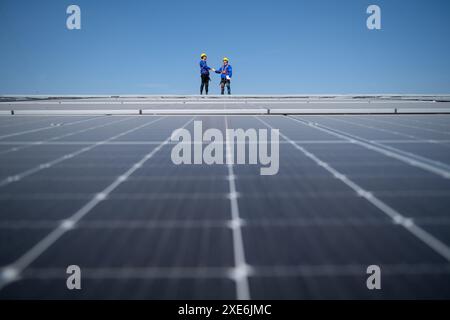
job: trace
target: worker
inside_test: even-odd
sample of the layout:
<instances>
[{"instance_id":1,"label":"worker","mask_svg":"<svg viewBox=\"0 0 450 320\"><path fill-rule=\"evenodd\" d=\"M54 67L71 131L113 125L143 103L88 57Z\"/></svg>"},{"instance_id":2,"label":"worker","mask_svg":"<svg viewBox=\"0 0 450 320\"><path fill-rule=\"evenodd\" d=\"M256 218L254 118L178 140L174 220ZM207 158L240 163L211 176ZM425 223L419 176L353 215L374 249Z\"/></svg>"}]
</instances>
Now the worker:
<instances>
[{"instance_id":1,"label":"worker","mask_svg":"<svg viewBox=\"0 0 450 320\"><path fill-rule=\"evenodd\" d=\"M224 95L225 87L226 85L229 96L231 93L231 85L232 71L232 67L229 63L229 59L225 57L226 58L223 58L223 66L214 72L221 74L221 80L220 84L221 88L221 94Z\"/></svg>"},{"instance_id":2,"label":"worker","mask_svg":"<svg viewBox=\"0 0 450 320\"><path fill-rule=\"evenodd\" d=\"M201 54L200 68L201 78L200 95L204 94L203 93L203 89L205 89L205 92L207 96L208 94L209 88L210 74L209 70L215 71L215 69L211 68L207 65L207 55L204 53Z\"/></svg>"}]
</instances>

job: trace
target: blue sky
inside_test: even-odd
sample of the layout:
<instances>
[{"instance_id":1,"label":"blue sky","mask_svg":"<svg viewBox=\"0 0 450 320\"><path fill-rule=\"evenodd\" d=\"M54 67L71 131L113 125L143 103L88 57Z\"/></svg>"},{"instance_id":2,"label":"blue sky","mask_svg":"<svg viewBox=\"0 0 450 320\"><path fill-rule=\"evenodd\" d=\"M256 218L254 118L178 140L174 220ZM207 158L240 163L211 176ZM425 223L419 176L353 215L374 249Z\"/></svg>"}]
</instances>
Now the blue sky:
<instances>
[{"instance_id":1,"label":"blue sky","mask_svg":"<svg viewBox=\"0 0 450 320\"><path fill-rule=\"evenodd\" d=\"M237 0L215 1L171 0L70 0L0 0L0 94L197 94L199 90L199 54L204 52L208 53L210 66L219 67L223 56L229 57L234 70L233 94L289 94L408 93L450 93L450 1L446 0L272 0ZM366 26L366 9L371 4L378 4L382 11L382 31L369 31ZM71 4L80 5L82 13L82 29L69 31L66 27L66 8ZM210 92L217 95L219 78L214 74Z\"/></svg>"}]
</instances>

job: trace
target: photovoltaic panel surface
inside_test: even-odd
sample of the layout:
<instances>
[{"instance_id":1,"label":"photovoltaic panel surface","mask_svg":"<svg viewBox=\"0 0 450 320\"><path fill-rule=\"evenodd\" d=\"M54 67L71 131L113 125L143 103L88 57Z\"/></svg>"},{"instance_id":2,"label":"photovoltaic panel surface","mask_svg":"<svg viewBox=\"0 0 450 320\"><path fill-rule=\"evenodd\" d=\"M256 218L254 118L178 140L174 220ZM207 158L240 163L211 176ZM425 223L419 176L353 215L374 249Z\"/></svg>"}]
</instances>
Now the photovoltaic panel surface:
<instances>
[{"instance_id":1,"label":"photovoltaic panel surface","mask_svg":"<svg viewBox=\"0 0 450 320\"><path fill-rule=\"evenodd\" d=\"M450 195L450 115L336 115L304 116L262 115L251 116L187 115L178 116L5 116L0 118L0 261L1 267L0 298L53 298L76 299L96 298L157 299L188 298L234 299L401 298L450 298L450 221L448 210ZM260 176L260 165L174 165L170 159L174 143L168 140L173 131L183 126L193 133L193 121L202 121L204 128L280 129L280 167L277 175ZM82 291L66 289L66 267L74 263L82 268ZM382 290L368 290L366 267L379 264L382 271Z\"/></svg>"}]
</instances>

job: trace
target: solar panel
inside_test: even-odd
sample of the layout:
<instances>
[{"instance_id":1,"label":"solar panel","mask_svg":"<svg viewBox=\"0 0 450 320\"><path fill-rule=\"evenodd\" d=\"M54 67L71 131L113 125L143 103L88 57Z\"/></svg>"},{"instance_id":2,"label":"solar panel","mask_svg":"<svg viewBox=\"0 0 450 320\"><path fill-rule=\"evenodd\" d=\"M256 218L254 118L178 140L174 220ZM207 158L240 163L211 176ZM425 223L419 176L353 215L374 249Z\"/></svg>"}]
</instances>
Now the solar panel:
<instances>
[{"instance_id":1,"label":"solar panel","mask_svg":"<svg viewBox=\"0 0 450 320\"><path fill-rule=\"evenodd\" d=\"M2 102L2 110L15 110L0 117L0 298L125 299L365 299L450 298L450 216L450 116L444 112L446 102L400 101L407 99L356 99L349 97L335 99L266 97L236 97L226 100L179 97L163 103L155 97L144 99L112 99L72 101ZM204 129L217 129L225 134L227 129L279 129L279 169L276 175L260 175L260 165L223 164L177 165L170 160L175 143L169 137L179 127L193 132L194 121L202 121ZM367 266L378 265L382 273L382 290L367 290ZM70 265L81 266L82 290L68 290L66 269ZM373 114L381 105L394 111ZM432 114L413 114L427 109ZM232 154L225 152L224 159L231 160Z\"/></svg>"}]
</instances>

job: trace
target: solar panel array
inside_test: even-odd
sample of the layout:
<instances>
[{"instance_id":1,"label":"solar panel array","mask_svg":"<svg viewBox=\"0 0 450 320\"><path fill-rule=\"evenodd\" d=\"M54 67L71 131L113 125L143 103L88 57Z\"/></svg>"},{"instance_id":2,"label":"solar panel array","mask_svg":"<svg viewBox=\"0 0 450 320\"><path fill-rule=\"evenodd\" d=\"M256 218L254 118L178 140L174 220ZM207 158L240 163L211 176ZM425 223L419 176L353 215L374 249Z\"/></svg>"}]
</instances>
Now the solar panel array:
<instances>
[{"instance_id":1,"label":"solar panel array","mask_svg":"<svg viewBox=\"0 0 450 320\"><path fill-rule=\"evenodd\" d=\"M398 115L308 116L258 115L252 116L187 115L179 116L0 116L0 298L127 299L196 299L439 298L450 299L450 115ZM174 130L183 127L193 132L193 122L201 120L206 128L280 129L280 167L277 175L261 177L258 165L174 165L170 157L174 142L168 140ZM82 290L68 290L66 267L79 264L82 271ZM368 265L379 265L382 273L382 290L367 290Z\"/></svg>"}]
</instances>

